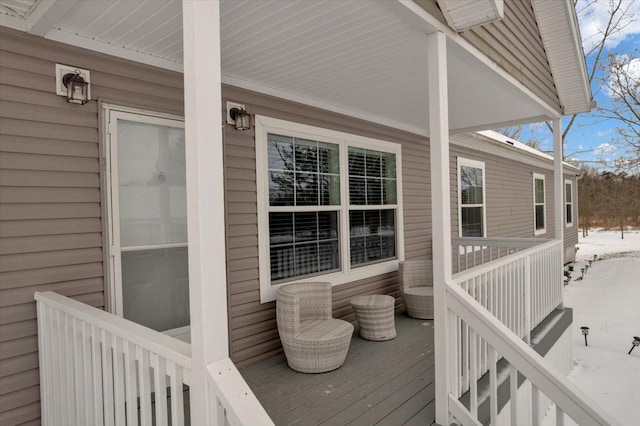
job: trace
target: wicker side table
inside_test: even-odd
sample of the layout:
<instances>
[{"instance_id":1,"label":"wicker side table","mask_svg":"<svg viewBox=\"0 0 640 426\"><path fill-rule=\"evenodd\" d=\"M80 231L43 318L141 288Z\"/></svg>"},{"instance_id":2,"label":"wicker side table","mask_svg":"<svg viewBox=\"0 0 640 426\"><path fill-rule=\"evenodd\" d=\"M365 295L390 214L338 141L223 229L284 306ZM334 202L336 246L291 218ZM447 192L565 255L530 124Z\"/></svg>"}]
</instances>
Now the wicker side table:
<instances>
[{"instance_id":1,"label":"wicker side table","mask_svg":"<svg viewBox=\"0 0 640 426\"><path fill-rule=\"evenodd\" d=\"M352 298L350 302L360 326L360 333L361 337L368 340L379 341L391 340L396 337L394 314L395 299L391 296L385 295L364 295Z\"/></svg>"}]
</instances>

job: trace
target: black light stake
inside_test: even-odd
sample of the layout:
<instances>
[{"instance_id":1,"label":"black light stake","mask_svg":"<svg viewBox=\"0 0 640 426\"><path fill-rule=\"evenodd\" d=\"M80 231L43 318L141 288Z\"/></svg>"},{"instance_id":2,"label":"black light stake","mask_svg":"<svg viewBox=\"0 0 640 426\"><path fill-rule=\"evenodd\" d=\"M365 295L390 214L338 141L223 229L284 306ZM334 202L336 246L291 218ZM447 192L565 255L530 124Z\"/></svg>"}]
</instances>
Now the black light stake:
<instances>
[{"instance_id":1,"label":"black light stake","mask_svg":"<svg viewBox=\"0 0 640 426\"><path fill-rule=\"evenodd\" d=\"M589 267L593 266L592 265L593 260L589 260L588 263L589 263Z\"/></svg>"},{"instance_id":2,"label":"black light stake","mask_svg":"<svg viewBox=\"0 0 640 426\"><path fill-rule=\"evenodd\" d=\"M581 329L582 335L584 335L585 342L585 346L588 346L587 339L587 337L589 333L589 327L585 326L582 326Z\"/></svg>"},{"instance_id":3,"label":"black light stake","mask_svg":"<svg viewBox=\"0 0 640 426\"><path fill-rule=\"evenodd\" d=\"M581 268L581 279L583 279L585 271L585 268Z\"/></svg>"},{"instance_id":4,"label":"black light stake","mask_svg":"<svg viewBox=\"0 0 640 426\"><path fill-rule=\"evenodd\" d=\"M640 337L636 336L635 335L632 342L632 346L628 354L632 354L631 353L635 347L640 346Z\"/></svg>"}]
</instances>

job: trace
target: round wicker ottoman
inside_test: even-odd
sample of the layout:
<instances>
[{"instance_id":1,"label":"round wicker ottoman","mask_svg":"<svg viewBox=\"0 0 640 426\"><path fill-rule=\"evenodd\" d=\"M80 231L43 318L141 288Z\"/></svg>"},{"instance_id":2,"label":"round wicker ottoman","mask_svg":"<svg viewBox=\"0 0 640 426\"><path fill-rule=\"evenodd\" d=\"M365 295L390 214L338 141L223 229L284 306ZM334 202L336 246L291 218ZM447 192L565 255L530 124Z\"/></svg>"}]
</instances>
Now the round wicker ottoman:
<instances>
[{"instance_id":1,"label":"round wicker ottoman","mask_svg":"<svg viewBox=\"0 0 640 426\"><path fill-rule=\"evenodd\" d=\"M360 333L361 337L368 340L379 341L391 340L396 337L394 314L395 299L391 296L385 295L365 295L352 298L350 302L354 311L360 327Z\"/></svg>"}]
</instances>

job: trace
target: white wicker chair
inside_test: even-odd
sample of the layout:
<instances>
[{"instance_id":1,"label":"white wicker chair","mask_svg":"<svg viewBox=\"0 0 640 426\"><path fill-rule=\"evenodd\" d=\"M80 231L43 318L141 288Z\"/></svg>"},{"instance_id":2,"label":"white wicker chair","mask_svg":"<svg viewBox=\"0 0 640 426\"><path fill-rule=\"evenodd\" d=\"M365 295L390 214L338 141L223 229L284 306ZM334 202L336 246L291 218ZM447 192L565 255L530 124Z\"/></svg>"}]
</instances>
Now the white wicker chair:
<instances>
[{"instance_id":1,"label":"white wicker chair","mask_svg":"<svg viewBox=\"0 0 640 426\"><path fill-rule=\"evenodd\" d=\"M344 363L354 329L353 325L346 321L332 318L331 283L317 282L315 283L303 283L287 285L280 288L277 295L277 324L280 337L289 366L294 370L306 373L318 373L330 371L338 368Z\"/></svg>"},{"instance_id":2,"label":"white wicker chair","mask_svg":"<svg viewBox=\"0 0 640 426\"><path fill-rule=\"evenodd\" d=\"M424 261L413 260L400 262L399 269L399 283L401 298L409 316L422 319L433 319L434 315L433 310L433 268L432 261Z\"/></svg>"}]
</instances>

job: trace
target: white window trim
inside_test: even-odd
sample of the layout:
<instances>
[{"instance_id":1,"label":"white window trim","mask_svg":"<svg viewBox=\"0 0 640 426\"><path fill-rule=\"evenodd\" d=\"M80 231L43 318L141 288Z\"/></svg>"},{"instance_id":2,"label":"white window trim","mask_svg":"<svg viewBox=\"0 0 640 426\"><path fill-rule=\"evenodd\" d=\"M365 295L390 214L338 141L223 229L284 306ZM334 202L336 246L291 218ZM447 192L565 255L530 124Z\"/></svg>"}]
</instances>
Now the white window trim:
<instances>
[{"instance_id":1,"label":"white window trim","mask_svg":"<svg viewBox=\"0 0 640 426\"><path fill-rule=\"evenodd\" d=\"M457 175L458 209L458 236L462 238L462 210L461 171L462 166L465 166L482 169L482 175L483 199L483 204L465 204L465 207L482 207L483 209L482 227L483 233L482 238L486 238L487 234L487 222L486 218L487 210L486 171L484 162L461 157L457 157Z\"/></svg>"},{"instance_id":2,"label":"white window trim","mask_svg":"<svg viewBox=\"0 0 640 426\"><path fill-rule=\"evenodd\" d=\"M546 210L546 184L545 175L537 173L533 173L533 223L534 235L546 234L547 217ZM544 227L541 229L536 229L536 205L543 205L543 215ZM543 182L544 195L542 203L537 203L535 198L536 194L536 180L542 180Z\"/></svg>"},{"instance_id":3,"label":"white window trim","mask_svg":"<svg viewBox=\"0 0 640 426\"><path fill-rule=\"evenodd\" d=\"M403 197L402 184L402 161L400 144L360 136L268 117L255 115L256 173L258 220L258 232L260 280L260 302L265 303L275 300L278 288L282 285L295 283L320 281L329 282L335 286L391 272L397 271L399 262L404 260ZM341 271L307 277L277 285L271 285L268 214L269 214L268 160L267 133L274 133L297 137L315 139L340 145L340 182L341 206L336 206L339 213L340 231ZM348 155L347 150L349 146L354 147L374 149L396 154L397 204L385 206L396 210L396 259L354 268L350 266L350 255L348 217L350 208L347 180L348 168ZM366 205L357 208L367 209Z\"/></svg>"},{"instance_id":4,"label":"white window trim","mask_svg":"<svg viewBox=\"0 0 640 426\"><path fill-rule=\"evenodd\" d=\"M565 210L564 214L565 218L565 227L572 227L574 224L573 217L574 219L575 212L573 207L574 205L574 199L575 195L573 189L573 181L570 179L565 179L565 183L564 200ZM571 205L572 219L570 223L567 219L566 210L567 203ZM571 197L571 202L568 203L566 200L566 188L567 184L570 185Z\"/></svg>"}]
</instances>

